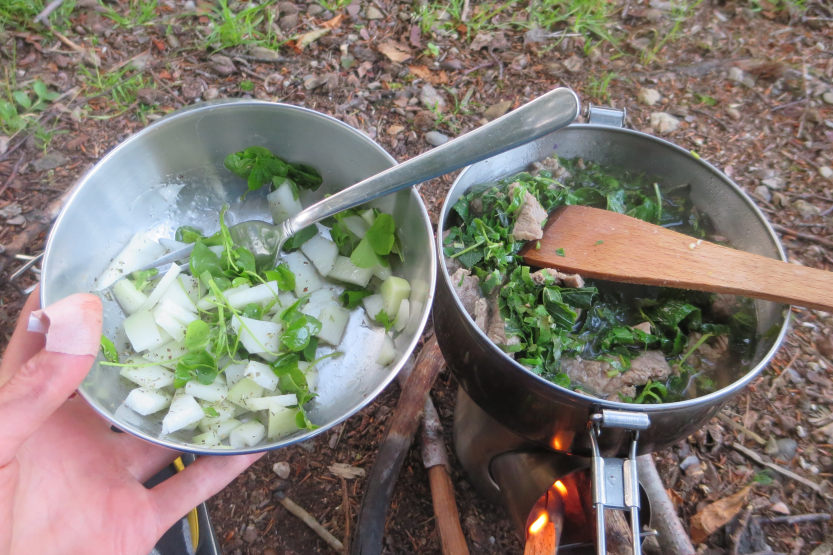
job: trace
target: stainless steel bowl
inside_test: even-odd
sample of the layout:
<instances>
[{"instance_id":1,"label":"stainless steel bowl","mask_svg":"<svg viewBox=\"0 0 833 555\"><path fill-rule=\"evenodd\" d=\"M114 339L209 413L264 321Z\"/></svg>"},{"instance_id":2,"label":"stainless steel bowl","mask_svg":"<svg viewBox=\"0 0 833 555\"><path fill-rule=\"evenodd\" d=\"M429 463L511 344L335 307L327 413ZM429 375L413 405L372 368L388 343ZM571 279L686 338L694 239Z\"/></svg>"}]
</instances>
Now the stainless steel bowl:
<instances>
[{"instance_id":1,"label":"stainless steel bowl","mask_svg":"<svg viewBox=\"0 0 833 555\"><path fill-rule=\"evenodd\" d=\"M640 453L651 452L669 446L699 429L734 395L747 385L761 372L778 348L788 326L788 307L768 301L756 301L758 331L762 336L754 356L752 369L744 375L724 375L715 381L726 386L711 394L686 401L656 405L635 405L593 398L564 389L530 372L492 343L468 315L454 292L444 257L439 256L437 297L433 315L438 341L446 361L471 399L489 415L521 436L555 450L586 456L590 453L587 425L590 415L602 409L646 412L652 421L650 427L639 435ZM441 212L438 229L446 229L452 205L474 185L497 180L526 169L532 163L554 154L567 158L581 157L588 160L658 176L668 188L691 183L693 203L711 217L722 234L739 249L784 261L785 256L778 239L762 214L740 188L714 167L669 142L632 130L596 125L577 124L556 132L535 142L473 165L463 171L452 186ZM606 429L599 439L603 454L624 456L631 433L617 429ZM442 233L437 233L440 256Z\"/></svg>"},{"instance_id":2,"label":"stainless steel bowl","mask_svg":"<svg viewBox=\"0 0 833 555\"><path fill-rule=\"evenodd\" d=\"M154 237L172 237L177 226L192 225L211 233L219 228L218 213L223 203L229 203L228 224L255 219L272 222L264 189L239 200L247 184L222 167L225 155L253 145L265 146L288 161L307 163L319 169L325 181L317 192L303 191L301 199L304 206L395 165L395 160L365 135L333 118L301 107L255 101L238 101L189 108L167 117L120 144L84 176L59 216L47 242L42 272L41 301L44 307L74 293L93 291L95 280L136 231L151 231ZM415 346L428 317L435 286L435 257L430 220L418 193L411 188L370 203L395 217L404 245L405 263L393 266L396 273L412 283L412 308L420 316L394 341L398 352L396 361L384 367L374 363L383 339L383 330L366 324L362 310L352 314L340 348L345 355L319 363L319 395L309 406L309 418L319 428L248 449L216 449L188 446L189 432L160 436L162 415L142 417L121 405L133 385L120 377L118 369L95 364L78 391L96 411L119 428L166 447L197 453L235 454L273 449L303 441L328 430L363 408L392 381ZM120 324L124 317L116 301L104 295L104 333L120 347L128 344Z\"/></svg>"}]
</instances>

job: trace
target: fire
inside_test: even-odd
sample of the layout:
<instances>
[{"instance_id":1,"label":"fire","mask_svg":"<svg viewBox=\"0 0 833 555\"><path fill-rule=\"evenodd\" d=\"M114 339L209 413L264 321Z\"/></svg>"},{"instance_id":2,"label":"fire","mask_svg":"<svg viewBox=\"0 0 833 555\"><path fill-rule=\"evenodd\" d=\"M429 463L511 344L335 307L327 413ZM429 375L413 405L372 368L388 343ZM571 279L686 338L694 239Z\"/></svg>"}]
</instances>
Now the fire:
<instances>
[{"instance_id":1,"label":"fire","mask_svg":"<svg viewBox=\"0 0 833 555\"><path fill-rule=\"evenodd\" d=\"M542 530L549 520L548 513L544 512L529 526L529 534L536 534Z\"/></svg>"},{"instance_id":2,"label":"fire","mask_svg":"<svg viewBox=\"0 0 833 555\"><path fill-rule=\"evenodd\" d=\"M566 496L568 491L565 485L559 480L554 483L554 487L558 490L562 497Z\"/></svg>"}]
</instances>

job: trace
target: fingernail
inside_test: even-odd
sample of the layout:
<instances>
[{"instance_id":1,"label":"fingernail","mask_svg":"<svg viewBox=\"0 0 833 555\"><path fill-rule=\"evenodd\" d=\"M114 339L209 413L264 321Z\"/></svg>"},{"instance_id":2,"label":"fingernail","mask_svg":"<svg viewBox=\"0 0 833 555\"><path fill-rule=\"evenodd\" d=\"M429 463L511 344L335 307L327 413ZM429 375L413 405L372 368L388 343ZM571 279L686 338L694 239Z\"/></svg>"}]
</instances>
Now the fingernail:
<instances>
[{"instance_id":1,"label":"fingernail","mask_svg":"<svg viewBox=\"0 0 833 555\"><path fill-rule=\"evenodd\" d=\"M97 355L100 346L102 326L102 306L99 298L91 294L75 294L45 308L31 313L28 324L28 330L37 333L46 333L46 351L74 355Z\"/></svg>"}]
</instances>

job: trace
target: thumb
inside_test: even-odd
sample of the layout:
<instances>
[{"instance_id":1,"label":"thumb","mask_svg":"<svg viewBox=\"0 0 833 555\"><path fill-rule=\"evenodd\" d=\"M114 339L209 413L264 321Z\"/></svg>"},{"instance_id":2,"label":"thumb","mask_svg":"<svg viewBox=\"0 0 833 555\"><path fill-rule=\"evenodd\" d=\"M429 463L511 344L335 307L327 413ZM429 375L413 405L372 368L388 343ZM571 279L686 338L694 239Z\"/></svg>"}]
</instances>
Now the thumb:
<instances>
[{"instance_id":1,"label":"thumb","mask_svg":"<svg viewBox=\"0 0 833 555\"><path fill-rule=\"evenodd\" d=\"M32 313L30 328L47 331L46 348L12 371L11 377L0 388L0 421L12 424L0 427L0 469L11 461L19 448L67 398L79 385L91 367L98 349L102 325L101 301L93 295L83 294L69 297L43 310Z\"/></svg>"}]
</instances>

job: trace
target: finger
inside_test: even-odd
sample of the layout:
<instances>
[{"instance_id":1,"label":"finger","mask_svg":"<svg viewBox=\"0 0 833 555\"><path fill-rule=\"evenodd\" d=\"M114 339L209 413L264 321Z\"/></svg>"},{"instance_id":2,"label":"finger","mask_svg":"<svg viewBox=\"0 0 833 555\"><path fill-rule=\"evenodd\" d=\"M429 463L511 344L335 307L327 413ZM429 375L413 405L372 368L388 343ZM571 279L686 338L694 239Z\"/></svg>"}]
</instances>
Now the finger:
<instances>
[{"instance_id":1,"label":"finger","mask_svg":"<svg viewBox=\"0 0 833 555\"><path fill-rule=\"evenodd\" d=\"M211 456L201 457L183 471L151 489L152 499L155 505L160 535L172 526L192 509L219 491L266 453L264 452L246 455L232 456Z\"/></svg>"},{"instance_id":2,"label":"finger","mask_svg":"<svg viewBox=\"0 0 833 555\"><path fill-rule=\"evenodd\" d=\"M21 444L36 431L51 414L60 406L82 381L91 367L95 357L91 355L71 355L42 351L22 365L0 389L0 421L14 424L0 426L0 467L6 465L14 456Z\"/></svg>"},{"instance_id":3,"label":"finger","mask_svg":"<svg viewBox=\"0 0 833 555\"><path fill-rule=\"evenodd\" d=\"M179 457L181 453L170 449L164 448L141 439L128 433L117 434L115 439L116 449L120 452L126 468L140 483L144 483Z\"/></svg>"},{"instance_id":4,"label":"finger","mask_svg":"<svg viewBox=\"0 0 833 555\"><path fill-rule=\"evenodd\" d=\"M26 301L17 322L15 329L4 354L0 368L0 386L10 378L13 371L18 368L26 361L33 357L36 353L43 349L45 344L45 337L42 333L29 332L27 328L31 312L40 309L39 290L38 285Z\"/></svg>"}]
</instances>

